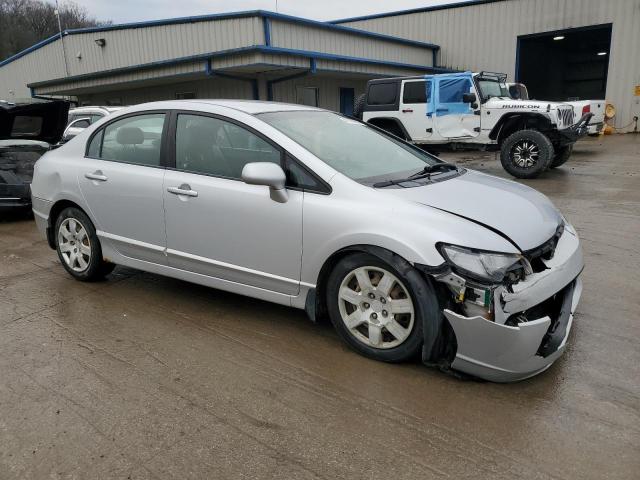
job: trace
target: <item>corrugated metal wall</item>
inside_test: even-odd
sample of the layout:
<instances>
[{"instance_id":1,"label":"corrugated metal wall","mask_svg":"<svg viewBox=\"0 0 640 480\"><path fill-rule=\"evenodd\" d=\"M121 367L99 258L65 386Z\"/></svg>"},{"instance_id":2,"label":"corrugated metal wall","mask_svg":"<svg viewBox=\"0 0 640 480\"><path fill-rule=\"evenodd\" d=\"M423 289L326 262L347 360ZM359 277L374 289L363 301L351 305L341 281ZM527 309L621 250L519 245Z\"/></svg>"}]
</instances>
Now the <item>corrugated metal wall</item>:
<instances>
[{"instance_id":1,"label":"corrugated metal wall","mask_svg":"<svg viewBox=\"0 0 640 480\"><path fill-rule=\"evenodd\" d=\"M607 99L616 105L618 112L615 124L619 126L629 123L634 115L640 115L640 97L634 95L634 87L640 83L640 0L507 0L499 2L351 22L344 25L414 40L431 42L441 45L438 64L451 68L505 72L513 80L515 73L517 37L521 35L608 23L613 23L607 90ZM544 68L544 59L540 59L541 68Z\"/></svg>"},{"instance_id":2,"label":"corrugated metal wall","mask_svg":"<svg viewBox=\"0 0 640 480\"><path fill-rule=\"evenodd\" d=\"M245 82L214 77L201 80L138 88L129 88L122 90L105 91L98 93L79 96L79 101L84 104L105 105L109 102L117 101L124 105L133 105L145 102L176 99L176 93L192 92L196 94L197 98L212 98L239 99L252 98L252 88L249 82Z\"/></svg>"},{"instance_id":3,"label":"corrugated metal wall","mask_svg":"<svg viewBox=\"0 0 640 480\"><path fill-rule=\"evenodd\" d=\"M415 65L432 66L432 50L423 47L358 36L345 32L328 30L323 28L312 27L308 25L272 20L271 25L271 44L275 47L320 52L338 55L388 61Z\"/></svg>"},{"instance_id":4,"label":"corrugated metal wall","mask_svg":"<svg viewBox=\"0 0 640 480\"><path fill-rule=\"evenodd\" d=\"M247 17L143 27L67 35L64 39L70 76L121 68L218 51L227 50L260 44L264 43L264 32L261 17ZM37 82L66 76L60 41L58 40L32 52L0 68L0 98L6 99L30 97L30 93L25 84ZM106 46L102 48L95 44L97 38L105 38ZM147 78L141 69L140 79ZM14 95L10 94L9 89L14 90Z\"/></svg>"},{"instance_id":5,"label":"corrugated metal wall","mask_svg":"<svg viewBox=\"0 0 640 480\"><path fill-rule=\"evenodd\" d=\"M297 87L318 87L318 107L338 111L340 108L340 88L354 88L355 92L354 98L363 93L366 85L367 79L357 79L326 74L319 74L300 78L275 84L273 85L274 101L289 103L297 103Z\"/></svg>"}]
</instances>

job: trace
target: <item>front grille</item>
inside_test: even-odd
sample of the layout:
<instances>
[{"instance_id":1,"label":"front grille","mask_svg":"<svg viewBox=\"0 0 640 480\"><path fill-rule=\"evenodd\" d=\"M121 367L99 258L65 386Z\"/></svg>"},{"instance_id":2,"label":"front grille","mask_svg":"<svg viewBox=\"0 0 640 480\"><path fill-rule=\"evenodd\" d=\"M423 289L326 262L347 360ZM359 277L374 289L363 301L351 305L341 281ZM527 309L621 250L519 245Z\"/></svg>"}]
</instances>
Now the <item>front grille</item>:
<instances>
[{"instance_id":1,"label":"front grille","mask_svg":"<svg viewBox=\"0 0 640 480\"><path fill-rule=\"evenodd\" d=\"M573 124L574 114L573 107L569 106L558 107L558 127L567 127Z\"/></svg>"}]
</instances>

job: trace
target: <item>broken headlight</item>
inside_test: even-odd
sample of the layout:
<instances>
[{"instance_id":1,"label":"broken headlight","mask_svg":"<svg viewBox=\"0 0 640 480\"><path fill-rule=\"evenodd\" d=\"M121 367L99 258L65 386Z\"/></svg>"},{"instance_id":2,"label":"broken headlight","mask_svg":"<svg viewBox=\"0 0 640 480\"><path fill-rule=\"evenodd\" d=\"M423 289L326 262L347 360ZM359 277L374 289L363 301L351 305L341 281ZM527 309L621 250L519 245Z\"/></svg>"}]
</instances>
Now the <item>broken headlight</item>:
<instances>
[{"instance_id":1,"label":"broken headlight","mask_svg":"<svg viewBox=\"0 0 640 480\"><path fill-rule=\"evenodd\" d=\"M508 272L522 269L522 256L518 254L499 253L478 251L462 247L451 245L443 244L439 247L441 252L451 267L461 275L470 277L484 282L499 283L503 282Z\"/></svg>"}]
</instances>

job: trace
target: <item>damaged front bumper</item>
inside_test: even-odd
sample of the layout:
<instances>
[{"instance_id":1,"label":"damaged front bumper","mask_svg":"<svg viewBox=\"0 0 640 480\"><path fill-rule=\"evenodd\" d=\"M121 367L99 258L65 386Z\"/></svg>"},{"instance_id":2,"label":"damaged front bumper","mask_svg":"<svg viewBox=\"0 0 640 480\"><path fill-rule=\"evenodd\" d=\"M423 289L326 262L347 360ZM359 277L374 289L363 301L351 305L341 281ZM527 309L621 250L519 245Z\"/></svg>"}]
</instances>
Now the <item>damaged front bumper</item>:
<instances>
[{"instance_id":1,"label":"damaged front bumper","mask_svg":"<svg viewBox=\"0 0 640 480\"><path fill-rule=\"evenodd\" d=\"M573 125L568 128L562 130L558 130L559 142L561 146L575 143L579 139L589 134L589 123L594 114L592 113L585 113L576 124Z\"/></svg>"},{"instance_id":2,"label":"damaged front bumper","mask_svg":"<svg viewBox=\"0 0 640 480\"><path fill-rule=\"evenodd\" d=\"M575 312L582 290L582 283L579 276L584 266L583 256L577 236L566 228L557 244L553 258L544 261L546 269L529 275L509 289L503 286L496 287L492 293L493 320L479 316L465 316L448 309L443 311L454 332L457 343L456 355L451 364L452 368L490 381L505 382L521 380L535 375L545 370L564 352Z\"/></svg>"}]
</instances>

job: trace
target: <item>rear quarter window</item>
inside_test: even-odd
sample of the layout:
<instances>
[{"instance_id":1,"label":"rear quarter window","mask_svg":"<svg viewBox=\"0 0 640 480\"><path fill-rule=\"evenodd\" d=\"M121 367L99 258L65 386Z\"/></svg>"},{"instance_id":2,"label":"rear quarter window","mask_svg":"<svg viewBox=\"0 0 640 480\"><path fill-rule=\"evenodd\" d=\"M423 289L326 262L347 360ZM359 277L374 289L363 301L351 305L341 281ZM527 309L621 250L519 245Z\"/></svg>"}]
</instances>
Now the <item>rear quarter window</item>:
<instances>
[{"instance_id":1,"label":"rear quarter window","mask_svg":"<svg viewBox=\"0 0 640 480\"><path fill-rule=\"evenodd\" d=\"M403 103L408 104L417 104L426 103L431 94L431 82L423 81L413 81L409 82L405 82L403 90Z\"/></svg>"},{"instance_id":2,"label":"rear quarter window","mask_svg":"<svg viewBox=\"0 0 640 480\"><path fill-rule=\"evenodd\" d=\"M387 83L374 83L369 86L367 97L367 103L370 105L388 105L395 104L397 99L397 82L389 82Z\"/></svg>"}]
</instances>

